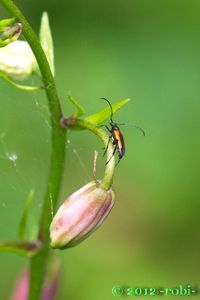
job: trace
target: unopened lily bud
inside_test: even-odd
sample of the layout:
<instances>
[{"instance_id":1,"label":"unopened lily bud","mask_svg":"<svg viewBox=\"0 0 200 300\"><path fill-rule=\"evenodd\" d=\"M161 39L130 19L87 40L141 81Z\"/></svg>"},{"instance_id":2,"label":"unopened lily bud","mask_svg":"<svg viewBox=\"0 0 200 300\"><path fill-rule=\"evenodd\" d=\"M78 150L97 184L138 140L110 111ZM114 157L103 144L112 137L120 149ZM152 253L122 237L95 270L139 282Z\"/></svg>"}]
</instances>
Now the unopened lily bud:
<instances>
[{"instance_id":1,"label":"unopened lily bud","mask_svg":"<svg viewBox=\"0 0 200 300\"><path fill-rule=\"evenodd\" d=\"M114 204L114 193L112 189L108 190L103 189L94 181L92 181L71 195L60 207L58 211L54 217L50 227L50 231L51 245L54 248L61 248L72 247L79 243L86 238L101 225L110 212Z\"/></svg>"},{"instance_id":2,"label":"unopened lily bud","mask_svg":"<svg viewBox=\"0 0 200 300\"><path fill-rule=\"evenodd\" d=\"M16 41L2 48L0 48L0 72L4 73L10 77L17 80L23 80L29 76L33 73L37 65L36 60L31 49L29 45L26 41Z\"/></svg>"}]
</instances>

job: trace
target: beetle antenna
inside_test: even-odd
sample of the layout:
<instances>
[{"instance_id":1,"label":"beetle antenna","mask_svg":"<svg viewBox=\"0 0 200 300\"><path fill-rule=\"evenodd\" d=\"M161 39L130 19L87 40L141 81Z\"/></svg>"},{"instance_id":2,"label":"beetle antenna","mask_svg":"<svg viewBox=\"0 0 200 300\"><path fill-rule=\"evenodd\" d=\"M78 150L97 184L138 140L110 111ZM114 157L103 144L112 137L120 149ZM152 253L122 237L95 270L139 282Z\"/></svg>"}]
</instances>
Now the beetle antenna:
<instances>
[{"instance_id":1,"label":"beetle antenna","mask_svg":"<svg viewBox=\"0 0 200 300\"><path fill-rule=\"evenodd\" d=\"M105 100L109 105L110 106L111 114L110 119L113 124L114 122L112 118L113 116L113 111L111 103L109 102L110 101L105 98L99 98Z\"/></svg>"},{"instance_id":2,"label":"beetle antenna","mask_svg":"<svg viewBox=\"0 0 200 300\"><path fill-rule=\"evenodd\" d=\"M130 125L134 127L140 131L143 135L144 137L146 135L144 130L140 127L136 125L124 123L116 123L116 125L121 125L119 126L124 125Z\"/></svg>"},{"instance_id":3,"label":"beetle antenna","mask_svg":"<svg viewBox=\"0 0 200 300\"><path fill-rule=\"evenodd\" d=\"M140 127L136 125L133 125L135 128L142 132L143 136L145 136L145 131Z\"/></svg>"}]
</instances>

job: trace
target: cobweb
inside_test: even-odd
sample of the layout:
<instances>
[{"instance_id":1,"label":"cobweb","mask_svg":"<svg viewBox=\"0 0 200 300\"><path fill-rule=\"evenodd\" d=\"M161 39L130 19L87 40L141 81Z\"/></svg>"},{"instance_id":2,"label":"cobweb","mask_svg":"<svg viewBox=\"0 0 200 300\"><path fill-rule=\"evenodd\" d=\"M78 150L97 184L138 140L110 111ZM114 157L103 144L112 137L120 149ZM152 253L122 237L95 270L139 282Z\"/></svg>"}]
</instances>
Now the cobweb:
<instances>
[{"instance_id":1,"label":"cobweb","mask_svg":"<svg viewBox=\"0 0 200 300\"><path fill-rule=\"evenodd\" d=\"M0 207L5 208L0 215L1 217L4 213L5 218L2 219L0 226L2 226L11 208L13 212L16 211L16 218L21 216L19 213L22 208L27 196L31 189L37 190L33 203L33 210L35 211L35 215L39 214L42 203L43 197L46 187L46 180L49 166L50 150L46 158L45 155L45 148L40 157L38 153L38 149L35 150L27 154L18 146L15 147L15 143L10 143L10 132L7 128L6 122L0 132L0 176L5 179L2 182L2 190L0 202ZM73 141L73 135L69 132L68 138L65 147L66 149L67 161L70 171L70 177L77 177L79 179L83 178L86 183L92 179L92 171L89 166L90 164L84 160L82 153L87 153L87 145L80 144ZM43 125L43 131L48 133L43 145L47 148L50 148L51 139L50 138L51 125L47 103L36 93L32 93L29 100L32 101L30 114L35 115ZM27 160L30 165L30 177L28 171L28 166L22 167L22 160L24 165L26 160ZM45 171L41 171L41 176L37 177L34 173L38 172L38 168ZM51 204L51 214L54 215L54 208ZM66 187L67 192L72 192L71 187ZM68 178L67 185L71 183L71 178ZM16 209L16 202L19 203L19 208ZM9 180L9 177L17 179L15 180ZM28 131L27 136L31 139L29 132ZM1 166L4 161L4 166L2 170ZM32 156L24 158L23 155ZM8 109L12 112L12 107ZM26 105L26 103L22 103L22 105ZM12 189L12 193L8 191ZM34 146L39 148L39 145Z\"/></svg>"},{"instance_id":2,"label":"cobweb","mask_svg":"<svg viewBox=\"0 0 200 300\"><path fill-rule=\"evenodd\" d=\"M13 164L14 167L17 167L17 162L16 164L18 157L17 153L11 152L8 151L7 146L5 140L5 132L2 132L0 136L0 140L2 148L3 148L3 152L5 153L5 156L2 156L1 154L0 158L2 159L6 159L10 160Z\"/></svg>"}]
</instances>

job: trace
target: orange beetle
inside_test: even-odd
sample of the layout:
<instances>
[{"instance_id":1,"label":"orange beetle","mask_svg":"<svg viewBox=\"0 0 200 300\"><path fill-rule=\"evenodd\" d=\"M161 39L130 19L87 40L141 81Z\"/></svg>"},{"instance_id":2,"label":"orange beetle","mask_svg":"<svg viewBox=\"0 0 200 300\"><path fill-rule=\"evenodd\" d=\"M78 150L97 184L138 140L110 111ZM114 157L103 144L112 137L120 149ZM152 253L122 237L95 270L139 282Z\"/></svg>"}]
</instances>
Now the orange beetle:
<instances>
[{"instance_id":1,"label":"orange beetle","mask_svg":"<svg viewBox=\"0 0 200 300\"><path fill-rule=\"evenodd\" d=\"M106 125L100 125L105 127L111 134L109 137L109 140L107 146L103 155L105 155L107 151L110 140L110 138L114 146L114 150L111 156L107 162L105 163L108 164L111 159L114 155L117 150L118 154L118 161L116 165L117 165L125 154L125 144L123 135L118 125L126 125L124 124L118 124L114 122L112 118L113 116L113 111L110 101L105 98L99 98L104 100L109 104L111 112L110 120L110 124L111 128L110 128ZM136 128L141 131L144 136L145 136L145 132L144 131L141 127L134 125L132 125Z\"/></svg>"},{"instance_id":2,"label":"orange beetle","mask_svg":"<svg viewBox=\"0 0 200 300\"><path fill-rule=\"evenodd\" d=\"M123 135L120 130L120 129L117 124L117 123L114 122L112 118L113 116L113 112L112 107L109 101L105 98L99 98L108 102L109 105L111 110L110 124L111 128L110 129L107 125L103 125L101 126L105 126L107 130L111 133L107 146L105 150L104 155L106 154L110 140L111 139L114 146L114 150L111 157L109 159L106 163L107 165L111 159L114 155L117 149L119 159L116 165L117 165L125 154L125 144Z\"/></svg>"}]
</instances>

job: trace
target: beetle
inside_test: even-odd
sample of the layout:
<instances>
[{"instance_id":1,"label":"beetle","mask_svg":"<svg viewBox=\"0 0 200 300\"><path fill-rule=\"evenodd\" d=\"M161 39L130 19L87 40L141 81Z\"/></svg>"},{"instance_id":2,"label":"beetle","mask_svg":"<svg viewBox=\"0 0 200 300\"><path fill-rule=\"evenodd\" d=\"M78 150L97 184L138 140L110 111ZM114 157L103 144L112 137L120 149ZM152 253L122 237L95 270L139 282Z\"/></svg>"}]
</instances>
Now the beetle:
<instances>
[{"instance_id":1,"label":"beetle","mask_svg":"<svg viewBox=\"0 0 200 300\"><path fill-rule=\"evenodd\" d=\"M108 149L109 144L110 140L111 140L114 146L114 149L112 154L108 161L106 162L106 166L107 165L114 155L117 150L118 154L118 161L116 165L117 165L125 154L125 144L123 135L118 125L118 124L113 121L113 111L110 101L105 98L99 98L104 100L109 104L111 112L110 119L110 128L106 125L101 125L103 126L107 127L106 128L111 134L109 137L108 143L104 153L103 155L105 155Z\"/></svg>"},{"instance_id":2,"label":"beetle","mask_svg":"<svg viewBox=\"0 0 200 300\"><path fill-rule=\"evenodd\" d=\"M119 124L114 122L113 119L113 111L112 106L109 100L105 98L99 98L104 100L109 104L111 112L110 119L110 128L106 125L102 125L100 126L104 126L110 133L109 139L105 150L103 156L105 155L108 149L109 144L110 140L111 140L114 146L114 149L112 154L108 161L106 162L106 166L107 165L115 154L116 150L118 154L118 162L116 163L116 167L117 166L121 159L124 157L125 153L125 143L123 135L118 125L126 125L124 124ZM142 132L145 137L145 133L144 131L141 127L134 125L132 125Z\"/></svg>"}]
</instances>

